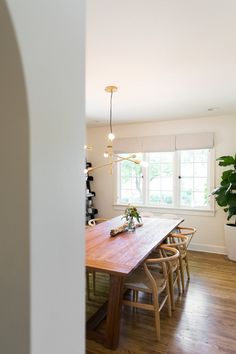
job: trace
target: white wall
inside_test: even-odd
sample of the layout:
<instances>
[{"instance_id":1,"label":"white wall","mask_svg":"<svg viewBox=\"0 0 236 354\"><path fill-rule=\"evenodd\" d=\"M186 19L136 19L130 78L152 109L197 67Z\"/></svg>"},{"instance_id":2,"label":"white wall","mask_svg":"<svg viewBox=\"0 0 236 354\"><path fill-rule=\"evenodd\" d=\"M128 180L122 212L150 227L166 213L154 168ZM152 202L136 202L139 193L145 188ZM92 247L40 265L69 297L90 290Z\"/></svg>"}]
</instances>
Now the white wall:
<instances>
[{"instance_id":1,"label":"white wall","mask_svg":"<svg viewBox=\"0 0 236 354\"><path fill-rule=\"evenodd\" d=\"M236 115L232 116L228 116L208 117L162 122L140 123L114 126L114 132L117 137L123 137L144 136L201 132L215 132L215 156L218 157L223 155L234 154L236 151L236 142L235 138L236 124ZM225 253L224 234L223 226L226 219L226 216L220 208L216 207L216 211L215 216L193 216L181 214L185 220L185 225L192 225L197 227L198 231L192 243L194 249L223 253ZM123 212L113 208L114 184L114 177L108 174L108 169L105 168L100 170L94 171L94 177L93 188L96 193L95 203L99 211L100 216L110 217L121 214ZM92 151L88 153L88 159L92 162L94 166L100 164L104 161L103 154L106 143L106 136L108 131L108 127L94 127L87 129L87 143L94 147ZM218 183L221 174L221 170L216 162L216 183Z\"/></svg>"},{"instance_id":2,"label":"white wall","mask_svg":"<svg viewBox=\"0 0 236 354\"><path fill-rule=\"evenodd\" d=\"M1 210L0 258L1 262L0 321L0 354L80 354L84 352L84 258L83 254L84 206L84 66L84 1L33 0L7 0L9 10L16 34L15 38L5 4L4 0L0 4L1 21L0 36L1 41L0 84L0 96L3 100L0 105L1 125L1 196L0 200Z\"/></svg>"},{"instance_id":3,"label":"white wall","mask_svg":"<svg viewBox=\"0 0 236 354\"><path fill-rule=\"evenodd\" d=\"M29 295L30 290L29 277L29 161L29 121L24 80L20 58L16 40L8 11L5 3L1 0L0 5L0 45L1 49L0 62L0 354L29 354L29 342L30 338L29 331L30 326Z\"/></svg>"}]
</instances>

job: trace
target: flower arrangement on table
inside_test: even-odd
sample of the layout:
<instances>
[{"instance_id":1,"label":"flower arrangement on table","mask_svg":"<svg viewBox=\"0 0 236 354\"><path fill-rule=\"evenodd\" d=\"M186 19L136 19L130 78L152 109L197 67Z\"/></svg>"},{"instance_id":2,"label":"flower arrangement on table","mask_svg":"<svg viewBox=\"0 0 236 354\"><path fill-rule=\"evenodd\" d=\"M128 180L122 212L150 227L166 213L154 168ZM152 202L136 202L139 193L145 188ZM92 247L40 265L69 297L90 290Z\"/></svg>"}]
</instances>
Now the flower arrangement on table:
<instances>
[{"instance_id":1,"label":"flower arrangement on table","mask_svg":"<svg viewBox=\"0 0 236 354\"><path fill-rule=\"evenodd\" d=\"M127 230L130 231L134 231L135 229L135 223L134 219L136 219L139 224L141 223L142 219L136 207L132 205L129 204L125 210L124 217L123 215L122 219L125 218L127 222Z\"/></svg>"},{"instance_id":2,"label":"flower arrangement on table","mask_svg":"<svg viewBox=\"0 0 236 354\"><path fill-rule=\"evenodd\" d=\"M126 223L120 226L115 229L112 229L110 232L110 236L113 237L123 232L128 231L135 231L135 228L144 225L141 223L142 219L136 207L132 205L129 204L125 210L125 212L123 216L122 215L122 219L126 218ZM136 219L138 223L135 226L135 222L134 219Z\"/></svg>"}]
</instances>

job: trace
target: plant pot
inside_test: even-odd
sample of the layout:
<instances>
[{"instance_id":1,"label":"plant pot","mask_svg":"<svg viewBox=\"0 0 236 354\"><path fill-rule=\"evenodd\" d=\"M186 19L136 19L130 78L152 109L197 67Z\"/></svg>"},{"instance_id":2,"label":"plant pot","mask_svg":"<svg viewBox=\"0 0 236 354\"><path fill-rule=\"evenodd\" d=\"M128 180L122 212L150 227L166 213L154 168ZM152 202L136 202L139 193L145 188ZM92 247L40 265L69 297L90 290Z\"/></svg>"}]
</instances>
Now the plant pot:
<instances>
[{"instance_id":1,"label":"plant pot","mask_svg":"<svg viewBox=\"0 0 236 354\"><path fill-rule=\"evenodd\" d=\"M225 240L227 251L228 258L233 261L236 261L236 224L225 224Z\"/></svg>"}]
</instances>

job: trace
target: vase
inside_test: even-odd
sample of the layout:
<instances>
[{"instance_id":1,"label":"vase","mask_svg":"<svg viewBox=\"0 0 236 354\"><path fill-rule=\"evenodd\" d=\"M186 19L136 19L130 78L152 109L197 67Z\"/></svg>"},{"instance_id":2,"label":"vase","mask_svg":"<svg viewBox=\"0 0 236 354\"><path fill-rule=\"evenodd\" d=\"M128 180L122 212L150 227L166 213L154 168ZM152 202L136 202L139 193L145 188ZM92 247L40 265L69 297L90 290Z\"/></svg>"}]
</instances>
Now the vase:
<instances>
[{"instance_id":1,"label":"vase","mask_svg":"<svg viewBox=\"0 0 236 354\"><path fill-rule=\"evenodd\" d=\"M136 231L135 230L135 225L133 217L130 217L127 222L128 222L127 229L127 231L132 232Z\"/></svg>"}]
</instances>

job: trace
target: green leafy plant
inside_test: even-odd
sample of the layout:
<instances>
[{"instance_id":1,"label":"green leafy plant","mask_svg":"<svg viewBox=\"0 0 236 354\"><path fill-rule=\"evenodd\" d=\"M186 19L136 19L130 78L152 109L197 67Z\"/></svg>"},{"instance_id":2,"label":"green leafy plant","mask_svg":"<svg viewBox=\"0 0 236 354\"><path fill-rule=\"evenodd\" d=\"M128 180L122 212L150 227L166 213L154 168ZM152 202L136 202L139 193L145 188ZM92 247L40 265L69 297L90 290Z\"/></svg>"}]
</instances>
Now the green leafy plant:
<instances>
[{"instance_id":1,"label":"green leafy plant","mask_svg":"<svg viewBox=\"0 0 236 354\"><path fill-rule=\"evenodd\" d=\"M140 221L142 220L140 215L136 207L132 205L129 204L125 210L124 217L123 215L122 219L125 218L127 222L128 221L135 218L138 222L142 222Z\"/></svg>"},{"instance_id":2,"label":"green leafy plant","mask_svg":"<svg viewBox=\"0 0 236 354\"><path fill-rule=\"evenodd\" d=\"M217 161L219 161L219 166L227 167L228 166L232 166L231 168L223 172L221 178L221 182L220 186L215 189L211 192L211 195L214 195L216 201L219 206L224 208L224 212L228 213L227 220L230 220L234 216L236 216L236 153L235 156L223 156L218 158ZM236 218L235 223L236 225Z\"/></svg>"}]
</instances>

